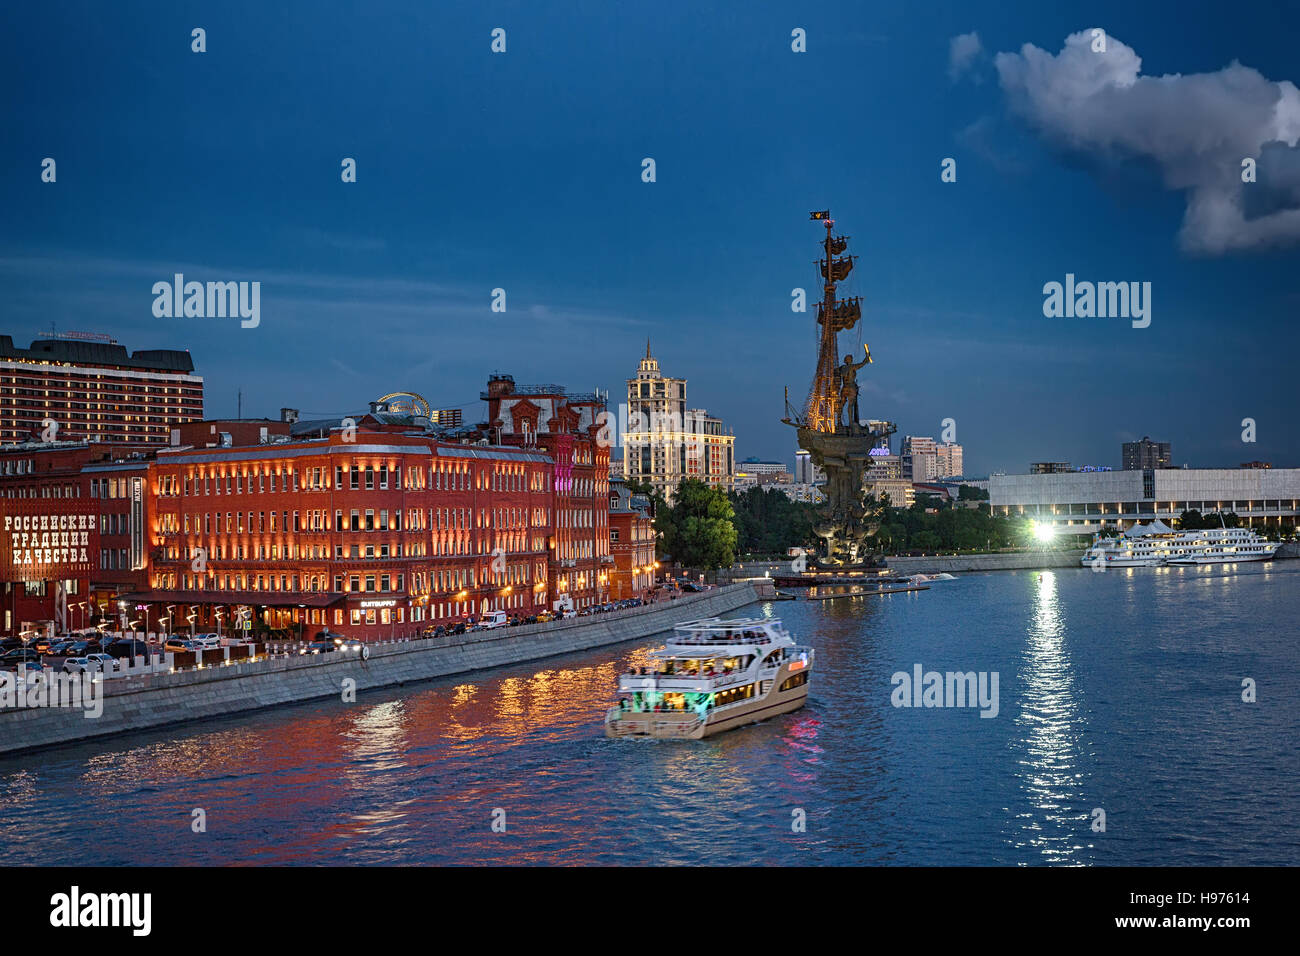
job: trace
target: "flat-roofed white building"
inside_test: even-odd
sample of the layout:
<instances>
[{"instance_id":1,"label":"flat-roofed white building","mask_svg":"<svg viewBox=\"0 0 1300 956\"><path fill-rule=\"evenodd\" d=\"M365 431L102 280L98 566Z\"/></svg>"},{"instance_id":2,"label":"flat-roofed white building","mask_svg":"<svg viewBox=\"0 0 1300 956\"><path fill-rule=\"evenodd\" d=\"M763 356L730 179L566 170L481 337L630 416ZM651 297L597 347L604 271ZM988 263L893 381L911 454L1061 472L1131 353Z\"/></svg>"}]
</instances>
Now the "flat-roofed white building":
<instances>
[{"instance_id":1,"label":"flat-roofed white building","mask_svg":"<svg viewBox=\"0 0 1300 956\"><path fill-rule=\"evenodd\" d=\"M1168 523L1186 510L1235 513L1248 526L1295 524L1300 511L1300 469L1151 469L1128 471L1010 475L994 475L988 479L992 514L1028 517L1055 526L1058 532L1089 533L1104 529L1124 528L1158 518Z\"/></svg>"}]
</instances>

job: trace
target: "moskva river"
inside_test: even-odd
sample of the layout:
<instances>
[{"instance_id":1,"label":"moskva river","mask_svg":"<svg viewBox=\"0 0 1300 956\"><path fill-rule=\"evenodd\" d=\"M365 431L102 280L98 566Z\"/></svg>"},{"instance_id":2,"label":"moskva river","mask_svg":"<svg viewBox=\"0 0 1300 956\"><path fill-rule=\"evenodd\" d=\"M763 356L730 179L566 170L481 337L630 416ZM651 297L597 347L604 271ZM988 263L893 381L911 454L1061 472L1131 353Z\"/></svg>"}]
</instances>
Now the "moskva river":
<instances>
[{"instance_id":1,"label":"moskva river","mask_svg":"<svg viewBox=\"0 0 1300 956\"><path fill-rule=\"evenodd\" d=\"M975 574L937 583L928 591L818 603L802 601L755 605L740 613L778 616L818 653L806 709L700 742L606 740L602 722L620 670L646 664L652 641L362 695L356 703L318 702L0 759L0 864L763 864L1294 865L1300 862L1300 646L1300 561L1224 568L1084 570ZM961 702L948 693L947 672L974 672L985 699Z\"/></svg>"}]
</instances>

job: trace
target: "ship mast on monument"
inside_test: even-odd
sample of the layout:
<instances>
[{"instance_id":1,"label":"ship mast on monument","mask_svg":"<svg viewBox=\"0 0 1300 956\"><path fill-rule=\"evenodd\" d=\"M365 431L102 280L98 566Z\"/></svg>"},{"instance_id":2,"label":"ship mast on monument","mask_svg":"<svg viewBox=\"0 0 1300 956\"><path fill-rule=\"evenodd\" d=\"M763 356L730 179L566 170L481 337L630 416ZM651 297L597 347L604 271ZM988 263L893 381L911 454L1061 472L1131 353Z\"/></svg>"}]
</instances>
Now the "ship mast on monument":
<instances>
[{"instance_id":1,"label":"ship mast on monument","mask_svg":"<svg viewBox=\"0 0 1300 956\"><path fill-rule=\"evenodd\" d=\"M840 359L838 333L853 329L861 319L861 297L837 298L837 284L848 278L857 257L846 253L850 237L833 235L834 223L829 210L811 212L810 219L823 222L826 232L822 245L823 257L816 261L823 284L823 297L817 308L817 363L804 408L795 410L790 404L787 390L785 423L797 427L800 445L826 474L826 501L821 510L821 519L815 530L825 543L820 559L825 564L843 567L871 562L869 539L880 526L864 497L863 480L873 449L886 448L896 426L889 422L860 420L858 370L872 362L869 346L863 345L864 356L856 362L851 354Z\"/></svg>"}]
</instances>

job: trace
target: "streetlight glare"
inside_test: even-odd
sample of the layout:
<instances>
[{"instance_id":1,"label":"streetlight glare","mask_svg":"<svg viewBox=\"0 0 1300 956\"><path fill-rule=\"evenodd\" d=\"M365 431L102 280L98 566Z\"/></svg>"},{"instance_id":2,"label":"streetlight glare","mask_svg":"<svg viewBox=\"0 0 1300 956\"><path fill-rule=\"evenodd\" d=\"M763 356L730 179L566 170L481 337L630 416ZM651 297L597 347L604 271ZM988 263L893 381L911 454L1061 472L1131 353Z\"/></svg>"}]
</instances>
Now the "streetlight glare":
<instances>
[{"instance_id":1,"label":"streetlight glare","mask_svg":"<svg viewBox=\"0 0 1300 956\"><path fill-rule=\"evenodd\" d=\"M1050 525L1035 522L1032 527L1032 533L1035 539L1042 543L1050 542L1054 537L1054 528Z\"/></svg>"}]
</instances>

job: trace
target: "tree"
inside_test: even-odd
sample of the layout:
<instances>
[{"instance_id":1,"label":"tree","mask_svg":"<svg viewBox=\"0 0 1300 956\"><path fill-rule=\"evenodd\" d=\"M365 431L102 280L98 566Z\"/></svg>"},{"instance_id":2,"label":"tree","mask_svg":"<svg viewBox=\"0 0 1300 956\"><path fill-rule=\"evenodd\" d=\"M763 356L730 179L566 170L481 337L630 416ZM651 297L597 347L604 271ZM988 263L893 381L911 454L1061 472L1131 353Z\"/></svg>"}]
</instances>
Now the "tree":
<instances>
[{"instance_id":1,"label":"tree","mask_svg":"<svg viewBox=\"0 0 1300 956\"><path fill-rule=\"evenodd\" d=\"M813 548L816 544L813 529L816 507L810 503L793 501L780 490L752 487L743 492L730 494L730 501L735 515L734 522L738 536L737 548L742 554L753 553L770 555L787 553L791 547Z\"/></svg>"},{"instance_id":2,"label":"tree","mask_svg":"<svg viewBox=\"0 0 1300 956\"><path fill-rule=\"evenodd\" d=\"M735 552L738 535L734 522L735 512L726 493L694 478L686 478L679 484L672 507L661 508L655 522L656 530L662 533L663 548L679 565L706 570L728 567L735 562Z\"/></svg>"}]
</instances>

